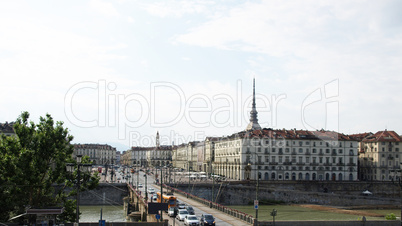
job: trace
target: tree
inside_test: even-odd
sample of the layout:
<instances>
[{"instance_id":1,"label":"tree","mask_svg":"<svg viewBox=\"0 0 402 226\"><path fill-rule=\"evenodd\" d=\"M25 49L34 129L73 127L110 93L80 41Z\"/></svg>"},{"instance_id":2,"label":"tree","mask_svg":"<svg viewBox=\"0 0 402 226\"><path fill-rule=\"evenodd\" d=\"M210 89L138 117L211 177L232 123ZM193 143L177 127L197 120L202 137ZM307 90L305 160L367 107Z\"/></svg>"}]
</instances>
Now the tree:
<instances>
[{"instance_id":1,"label":"tree","mask_svg":"<svg viewBox=\"0 0 402 226\"><path fill-rule=\"evenodd\" d=\"M59 220L64 221L75 221L75 207L76 199L68 199L78 192L74 186L77 173L69 174L65 167L67 162L73 163L76 160L72 159L73 147L70 143L74 137L68 133L68 129L63 127L63 122L54 122L53 118L48 114L44 117L40 117L39 124L29 121L29 112L23 112L18 118L14 126L15 136L6 136L2 133L0 141L0 222L6 222L12 217L26 212L26 208L37 208L64 207L65 209L63 214L59 216ZM97 186L99 179L97 174L93 175L87 174L82 175L83 181L80 190L93 189ZM84 158L83 162L89 162L88 158ZM71 187L70 192L66 192L67 187Z\"/></svg>"}]
</instances>

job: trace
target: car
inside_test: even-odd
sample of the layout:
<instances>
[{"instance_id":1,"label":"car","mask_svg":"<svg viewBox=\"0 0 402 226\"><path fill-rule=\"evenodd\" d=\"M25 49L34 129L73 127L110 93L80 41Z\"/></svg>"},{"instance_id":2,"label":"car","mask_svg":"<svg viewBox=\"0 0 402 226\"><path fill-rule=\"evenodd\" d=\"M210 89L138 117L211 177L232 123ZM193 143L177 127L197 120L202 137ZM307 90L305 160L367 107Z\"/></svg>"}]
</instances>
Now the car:
<instances>
[{"instance_id":1,"label":"car","mask_svg":"<svg viewBox=\"0 0 402 226\"><path fill-rule=\"evenodd\" d=\"M138 188L142 188L143 186L140 182L138 185Z\"/></svg>"},{"instance_id":2,"label":"car","mask_svg":"<svg viewBox=\"0 0 402 226\"><path fill-rule=\"evenodd\" d=\"M201 225L210 225L215 226L215 217L214 219L213 215L209 214L202 214L200 220Z\"/></svg>"},{"instance_id":3,"label":"car","mask_svg":"<svg viewBox=\"0 0 402 226\"><path fill-rule=\"evenodd\" d=\"M186 208L186 204L184 203L181 203L177 204L178 208L181 209L185 209Z\"/></svg>"},{"instance_id":4,"label":"car","mask_svg":"<svg viewBox=\"0 0 402 226\"><path fill-rule=\"evenodd\" d=\"M155 189L153 188L148 188L148 193L152 194L155 193Z\"/></svg>"},{"instance_id":5,"label":"car","mask_svg":"<svg viewBox=\"0 0 402 226\"><path fill-rule=\"evenodd\" d=\"M179 221L184 221L185 217L189 214L188 213L186 209L179 209L177 214L176 217Z\"/></svg>"},{"instance_id":6,"label":"car","mask_svg":"<svg viewBox=\"0 0 402 226\"><path fill-rule=\"evenodd\" d=\"M184 225L191 226L195 226L193 225L197 226L199 225L199 221L197 217L195 216L197 215L187 215L184 220Z\"/></svg>"},{"instance_id":7,"label":"car","mask_svg":"<svg viewBox=\"0 0 402 226\"><path fill-rule=\"evenodd\" d=\"M186 206L186 210L188 211L189 215L195 215L195 212L192 206Z\"/></svg>"},{"instance_id":8,"label":"car","mask_svg":"<svg viewBox=\"0 0 402 226\"><path fill-rule=\"evenodd\" d=\"M178 209L175 207L170 207L168 210L168 216L172 217L176 217L177 213L178 213Z\"/></svg>"},{"instance_id":9,"label":"car","mask_svg":"<svg viewBox=\"0 0 402 226\"><path fill-rule=\"evenodd\" d=\"M155 193L153 193L152 198L155 202L157 199L157 194Z\"/></svg>"}]
</instances>

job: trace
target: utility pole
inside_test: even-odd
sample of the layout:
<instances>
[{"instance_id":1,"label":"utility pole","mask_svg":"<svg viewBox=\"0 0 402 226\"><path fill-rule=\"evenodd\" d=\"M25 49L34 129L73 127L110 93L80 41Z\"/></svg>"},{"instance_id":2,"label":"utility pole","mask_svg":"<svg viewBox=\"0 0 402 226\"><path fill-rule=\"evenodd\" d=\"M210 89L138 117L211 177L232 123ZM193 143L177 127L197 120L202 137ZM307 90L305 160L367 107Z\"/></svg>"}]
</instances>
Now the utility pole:
<instances>
[{"instance_id":1,"label":"utility pole","mask_svg":"<svg viewBox=\"0 0 402 226\"><path fill-rule=\"evenodd\" d=\"M163 197L162 199L163 195L163 168L161 165L161 173L160 182L161 200L160 198L161 202L162 204ZM160 219L162 223L163 220L163 213L161 209L161 215L160 213L161 218Z\"/></svg>"}]
</instances>

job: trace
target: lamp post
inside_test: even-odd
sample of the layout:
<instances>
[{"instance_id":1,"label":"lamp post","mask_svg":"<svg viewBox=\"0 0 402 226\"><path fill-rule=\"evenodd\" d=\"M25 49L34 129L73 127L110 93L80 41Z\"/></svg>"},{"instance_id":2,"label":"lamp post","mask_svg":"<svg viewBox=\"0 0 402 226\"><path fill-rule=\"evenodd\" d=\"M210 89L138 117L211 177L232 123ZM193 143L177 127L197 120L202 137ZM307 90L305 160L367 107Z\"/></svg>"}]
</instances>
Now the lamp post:
<instances>
[{"instance_id":1,"label":"lamp post","mask_svg":"<svg viewBox=\"0 0 402 226\"><path fill-rule=\"evenodd\" d=\"M81 163L82 157L82 155L76 155L76 160L77 164L70 163L66 164L66 170L69 172L73 173L74 171L75 166L77 166L77 179L76 183L77 187L77 194L76 201L77 199L76 206L76 222L79 223L79 206L80 196L79 191L80 193L81 179L81 171L86 172L90 172L91 170L92 164L83 164Z\"/></svg>"},{"instance_id":2,"label":"lamp post","mask_svg":"<svg viewBox=\"0 0 402 226\"><path fill-rule=\"evenodd\" d=\"M257 161L257 168L256 170L257 174L256 191L256 199L257 203L256 214L255 213L256 217L256 221L258 222L258 200L259 184L259 174L258 159Z\"/></svg>"},{"instance_id":3,"label":"lamp post","mask_svg":"<svg viewBox=\"0 0 402 226\"><path fill-rule=\"evenodd\" d=\"M259 184L259 161L258 156L255 152L254 154L255 162L256 170L255 168L256 176L256 191L255 204L255 221L258 222L258 200ZM251 167L251 165L249 162L249 166Z\"/></svg>"}]
</instances>

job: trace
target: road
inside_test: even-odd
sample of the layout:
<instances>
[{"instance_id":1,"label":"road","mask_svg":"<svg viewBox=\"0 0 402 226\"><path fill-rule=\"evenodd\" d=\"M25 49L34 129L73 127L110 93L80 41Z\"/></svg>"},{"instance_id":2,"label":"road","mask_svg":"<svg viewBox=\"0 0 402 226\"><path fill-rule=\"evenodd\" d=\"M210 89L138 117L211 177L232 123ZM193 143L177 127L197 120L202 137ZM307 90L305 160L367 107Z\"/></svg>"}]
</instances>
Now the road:
<instances>
[{"instance_id":1,"label":"road","mask_svg":"<svg viewBox=\"0 0 402 226\"><path fill-rule=\"evenodd\" d=\"M210 208L198 202L191 199L188 199L184 196L176 193L175 195L181 203L185 203L193 207L196 215L199 219L201 215L206 213L211 214L215 217L216 221L216 225L220 226L241 225L252 225L233 217L223 213L222 212L212 208ZM145 182L144 172L140 172L138 176L140 184L141 183L144 185L141 191L144 192L151 187L155 189L156 191L160 191L160 186L155 185L155 179L152 175L147 177L147 185ZM163 219L169 219L169 225L175 225L180 226L185 224L177 220L168 216L166 212L163 215ZM134 184L138 183L137 182L137 175L134 175ZM132 178L130 178L130 182L132 182Z\"/></svg>"}]
</instances>

